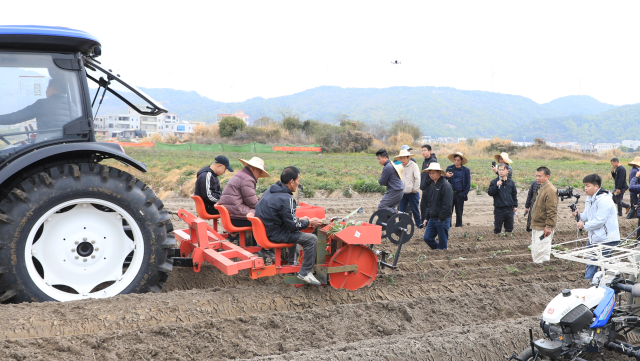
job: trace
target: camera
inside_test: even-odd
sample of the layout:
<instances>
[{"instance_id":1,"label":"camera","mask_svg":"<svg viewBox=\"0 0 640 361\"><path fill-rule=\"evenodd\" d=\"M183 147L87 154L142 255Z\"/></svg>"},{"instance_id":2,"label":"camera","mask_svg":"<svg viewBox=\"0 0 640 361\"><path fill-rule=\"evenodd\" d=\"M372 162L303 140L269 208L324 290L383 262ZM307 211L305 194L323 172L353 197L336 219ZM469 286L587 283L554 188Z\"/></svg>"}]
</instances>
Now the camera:
<instances>
[{"instance_id":1,"label":"camera","mask_svg":"<svg viewBox=\"0 0 640 361\"><path fill-rule=\"evenodd\" d=\"M496 166L496 161L492 161L492 166Z\"/></svg>"},{"instance_id":2,"label":"camera","mask_svg":"<svg viewBox=\"0 0 640 361\"><path fill-rule=\"evenodd\" d=\"M557 192L557 196L561 198L561 201L564 201L565 199L569 199L573 197L573 189L570 185L568 188L564 190L562 189L558 189Z\"/></svg>"}]
</instances>

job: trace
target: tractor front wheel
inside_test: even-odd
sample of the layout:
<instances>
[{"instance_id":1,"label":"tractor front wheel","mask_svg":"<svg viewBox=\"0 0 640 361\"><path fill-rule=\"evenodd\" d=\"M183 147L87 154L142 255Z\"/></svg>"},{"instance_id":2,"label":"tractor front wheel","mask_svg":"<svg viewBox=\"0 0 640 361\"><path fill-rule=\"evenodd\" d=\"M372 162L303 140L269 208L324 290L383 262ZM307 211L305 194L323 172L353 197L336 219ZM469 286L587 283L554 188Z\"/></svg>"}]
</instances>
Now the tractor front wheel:
<instances>
[{"instance_id":1,"label":"tractor front wheel","mask_svg":"<svg viewBox=\"0 0 640 361\"><path fill-rule=\"evenodd\" d=\"M167 251L174 246L173 238L166 236L172 229L169 214L151 189L128 173L99 164L69 164L48 169L31 177L12 190L0 204L0 231L2 243L0 250L0 265L5 270L0 276L1 301L62 301L110 297L120 294L159 291L172 266L167 260Z\"/></svg>"}]
</instances>

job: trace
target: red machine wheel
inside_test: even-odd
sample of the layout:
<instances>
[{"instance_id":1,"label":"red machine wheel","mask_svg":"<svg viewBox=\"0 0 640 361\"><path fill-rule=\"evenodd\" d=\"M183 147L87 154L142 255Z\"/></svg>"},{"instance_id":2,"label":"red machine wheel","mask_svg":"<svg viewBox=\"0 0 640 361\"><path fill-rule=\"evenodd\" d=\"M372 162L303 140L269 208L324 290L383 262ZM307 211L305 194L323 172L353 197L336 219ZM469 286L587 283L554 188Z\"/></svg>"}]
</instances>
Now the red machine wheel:
<instances>
[{"instance_id":1,"label":"red machine wheel","mask_svg":"<svg viewBox=\"0 0 640 361\"><path fill-rule=\"evenodd\" d=\"M377 275L377 267L378 261L377 257L373 251L364 245L345 245L336 251L334 255L328 263L328 267L336 267L352 265L356 264L358 268L356 272L345 272L333 273L329 275L329 282L335 289L345 289L354 290L371 284Z\"/></svg>"}]
</instances>

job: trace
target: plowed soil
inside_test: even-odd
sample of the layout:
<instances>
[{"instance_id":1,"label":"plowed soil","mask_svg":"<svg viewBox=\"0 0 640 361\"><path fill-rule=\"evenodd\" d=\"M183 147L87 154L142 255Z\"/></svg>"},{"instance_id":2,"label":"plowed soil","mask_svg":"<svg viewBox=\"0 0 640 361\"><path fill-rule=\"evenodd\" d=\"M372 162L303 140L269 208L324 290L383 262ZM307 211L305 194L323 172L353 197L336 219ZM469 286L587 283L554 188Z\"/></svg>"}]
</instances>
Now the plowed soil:
<instances>
[{"instance_id":1,"label":"plowed soil","mask_svg":"<svg viewBox=\"0 0 640 361\"><path fill-rule=\"evenodd\" d=\"M398 271L382 270L371 286L354 291L336 290L330 287L293 287L285 284L280 276L252 280L244 270L237 276L227 276L207 264L198 275L189 269L175 267L161 294L124 295L109 299L62 303L10 304L0 306L0 360L213 360L224 359L295 360L503 360L527 347L529 327L540 337L538 316L549 301L564 288L586 287L583 265L556 259L541 265L533 264L528 249L530 235L524 231L526 221L520 215L513 237L493 235L491 197L472 195L465 207L464 227L452 229L448 251L434 251L425 246L420 229L402 250ZM305 199L308 203L326 207L327 216L344 215L362 205L366 210L359 220L367 220L376 207L380 197ZM575 239L570 212L561 204L557 241ZM183 208L195 212L191 199L171 198L164 202L171 211ZM634 229L635 221L620 220L624 236ZM606 360L629 360L625 357L606 352ZM395 252L395 246L386 241L379 248ZM184 224L174 217L175 228L184 228Z\"/></svg>"}]
</instances>

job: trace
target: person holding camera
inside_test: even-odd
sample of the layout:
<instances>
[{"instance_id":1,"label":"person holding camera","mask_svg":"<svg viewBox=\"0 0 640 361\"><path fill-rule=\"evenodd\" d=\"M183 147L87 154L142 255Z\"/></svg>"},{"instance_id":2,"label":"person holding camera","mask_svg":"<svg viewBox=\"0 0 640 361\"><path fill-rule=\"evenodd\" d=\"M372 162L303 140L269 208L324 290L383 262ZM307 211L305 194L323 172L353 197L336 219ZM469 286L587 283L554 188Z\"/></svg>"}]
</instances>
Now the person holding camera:
<instances>
[{"instance_id":1,"label":"person holding camera","mask_svg":"<svg viewBox=\"0 0 640 361\"><path fill-rule=\"evenodd\" d=\"M453 189L453 209L455 209L456 217L455 227L463 227L462 218L464 206L464 202L468 200L468 194L470 190L470 169L464 166L468 161L461 152L456 152L449 155L448 158L454 164L447 167L446 170L445 177L451 185Z\"/></svg>"},{"instance_id":2,"label":"person holding camera","mask_svg":"<svg viewBox=\"0 0 640 361\"><path fill-rule=\"evenodd\" d=\"M626 177L626 168L620 164L619 159L615 157L611 159L612 170L611 168L611 174L614 179L615 183L615 190L613 194L613 200L618 206L618 216L622 217L622 207L626 208L628 214L630 209L630 205L623 202L624 193L628 188Z\"/></svg>"},{"instance_id":3,"label":"person holding camera","mask_svg":"<svg viewBox=\"0 0 640 361\"><path fill-rule=\"evenodd\" d=\"M514 221L514 213L517 212L518 203L517 198L517 189L514 181L508 178L508 170L504 164L500 164L498 167L498 171L499 177L491 181L488 190L488 194L494 198L494 233L498 234L501 232L503 224L506 233L510 233L513 231Z\"/></svg>"},{"instance_id":4,"label":"person holding camera","mask_svg":"<svg viewBox=\"0 0 640 361\"><path fill-rule=\"evenodd\" d=\"M533 200L531 212L529 214L527 228L532 230L532 239L531 250L532 258L534 263L540 263L550 260L551 247L554 231L557 221L557 213L558 199L557 190L554 185L550 183L550 170L546 167L539 167L536 172L536 179L538 186Z\"/></svg>"},{"instance_id":5,"label":"person holding camera","mask_svg":"<svg viewBox=\"0 0 640 361\"><path fill-rule=\"evenodd\" d=\"M585 209L583 213L579 213L580 219L577 223L578 228L588 231L588 241L587 248L591 245L600 244L611 246L617 246L620 236L616 206L609 191L601 187L602 180L600 176L596 174L591 174L586 176L583 180L585 192L587 196L585 203ZM598 270L598 266L588 265L585 272L585 279L592 279ZM608 256L612 251L604 251L602 256ZM572 212L575 217L578 213L577 210Z\"/></svg>"},{"instance_id":6,"label":"person holding camera","mask_svg":"<svg viewBox=\"0 0 640 361\"><path fill-rule=\"evenodd\" d=\"M508 170L508 178L511 179L512 177L513 171L511 166L509 165L514 161L510 160L508 153L504 152L500 154L497 154L494 156L495 162L492 162L492 171L497 174L498 174L498 170L497 166L501 164L507 165L506 166Z\"/></svg>"}]
</instances>

